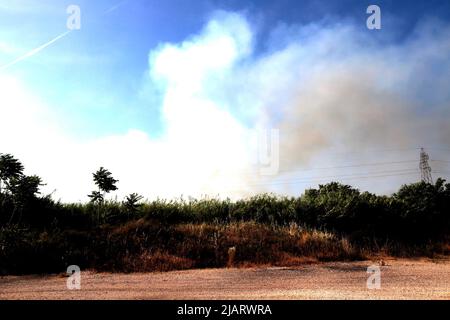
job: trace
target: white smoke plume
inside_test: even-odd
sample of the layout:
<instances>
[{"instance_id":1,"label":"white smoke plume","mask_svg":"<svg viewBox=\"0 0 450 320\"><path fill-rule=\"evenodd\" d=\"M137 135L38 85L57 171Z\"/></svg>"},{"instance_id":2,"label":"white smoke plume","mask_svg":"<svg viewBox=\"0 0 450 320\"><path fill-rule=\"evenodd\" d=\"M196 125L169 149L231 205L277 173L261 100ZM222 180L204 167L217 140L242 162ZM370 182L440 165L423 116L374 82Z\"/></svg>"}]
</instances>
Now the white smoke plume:
<instances>
[{"instance_id":1,"label":"white smoke plume","mask_svg":"<svg viewBox=\"0 0 450 320\"><path fill-rule=\"evenodd\" d=\"M147 133L131 129L127 135L110 136L90 141L82 141L66 132L60 120L51 118L51 106L47 106L17 81L6 75L0 77L0 138L0 152L10 152L22 159L29 171L41 175L47 183L47 192L56 189L55 196L68 201L87 201L86 195L92 189L91 174L98 166L105 166L120 180L118 196L137 191L148 198L209 195L237 197L265 191L298 194L305 188L317 184L318 178L337 181L336 175L370 175L375 168L356 168L350 164L365 162L398 162L417 158L416 148L423 145L449 149L450 91L450 27L438 21L426 20L406 38L395 43L384 43L377 37L349 23L320 23L308 25L278 26L265 38L257 37L257 32L244 15L220 11L212 17L203 30L180 43L165 43L150 51L148 81L142 88L154 87L162 99L162 111L165 130L160 138L152 138ZM280 134L280 169L277 175L266 177L259 174L254 129L278 129ZM400 183L416 181L417 177L413 174L380 179L352 180L348 182L370 191L387 192L397 189ZM416 162L379 168L379 172L418 168ZM349 163L348 168L331 168L327 170L299 171L314 167L339 167ZM262 53L254 49L262 40L266 49ZM439 156L448 158L449 152L444 150ZM394 152L371 152L380 149Z\"/></svg>"}]
</instances>

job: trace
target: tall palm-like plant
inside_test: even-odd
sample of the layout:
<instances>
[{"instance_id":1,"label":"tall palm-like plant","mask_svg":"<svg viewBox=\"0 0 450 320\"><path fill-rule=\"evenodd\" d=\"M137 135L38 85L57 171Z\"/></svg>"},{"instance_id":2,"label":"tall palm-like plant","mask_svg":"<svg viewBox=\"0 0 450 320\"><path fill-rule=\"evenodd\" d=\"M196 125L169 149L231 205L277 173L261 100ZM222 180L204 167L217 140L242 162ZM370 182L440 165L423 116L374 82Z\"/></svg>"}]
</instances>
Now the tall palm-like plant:
<instances>
[{"instance_id":1,"label":"tall palm-like plant","mask_svg":"<svg viewBox=\"0 0 450 320\"><path fill-rule=\"evenodd\" d=\"M108 170L103 167L99 167L101 168L94 173L93 172L93 177L94 181L98 188L98 191L93 191L89 197L91 197L93 202L103 202L104 198L106 194L112 191L116 191L118 189L116 185L118 181L112 177L112 173Z\"/></svg>"},{"instance_id":2,"label":"tall palm-like plant","mask_svg":"<svg viewBox=\"0 0 450 320\"><path fill-rule=\"evenodd\" d=\"M100 205L103 204L106 194L112 191L116 191L118 189L116 184L119 180L114 179L111 172L103 167L99 167L101 168L94 173L93 174L93 179L98 188L98 191L94 191L87 197L90 197L92 203L96 203L98 205L97 210L98 219L100 222Z\"/></svg>"},{"instance_id":3,"label":"tall palm-like plant","mask_svg":"<svg viewBox=\"0 0 450 320\"><path fill-rule=\"evenodd\" d=\"M142 196L136 193L132 193L126 197L126 199L123 203L124 207L125 207L127 212L129 215L134 214L136 213L141 205L141 204L138 203L144 198Z\"/></svg>"}]
</instances>

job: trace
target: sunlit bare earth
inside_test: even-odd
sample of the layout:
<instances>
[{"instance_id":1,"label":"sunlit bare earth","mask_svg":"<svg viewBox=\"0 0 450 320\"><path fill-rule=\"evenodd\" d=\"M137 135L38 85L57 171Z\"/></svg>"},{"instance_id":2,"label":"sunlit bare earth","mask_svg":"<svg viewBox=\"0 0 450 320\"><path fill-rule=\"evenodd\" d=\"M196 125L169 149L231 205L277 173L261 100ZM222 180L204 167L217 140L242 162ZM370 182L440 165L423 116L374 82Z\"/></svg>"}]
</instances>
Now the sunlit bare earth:
<instances>
[{"instance_id":1,"label":"sunlit bare earth","mask_svg":"<svg viewBox=\"0 0 450 320\"><path fill-rule=\"evenodd\" d=\"M83 272L81 278L81 290L68 290L66 284L67 278L61 275L43 276L9 276L0 278L0 299L446 299L450 299L450 259L430 260L426 259L414 260L398 259L400 260L386 260L381 267L381 289L367 289L368 272L366 267L378 263L373 261L312 264L290 268L282 268L264 267L244 269L214 269L179 271L166 273L118 274Z\"/></svg>"}]
</instances>

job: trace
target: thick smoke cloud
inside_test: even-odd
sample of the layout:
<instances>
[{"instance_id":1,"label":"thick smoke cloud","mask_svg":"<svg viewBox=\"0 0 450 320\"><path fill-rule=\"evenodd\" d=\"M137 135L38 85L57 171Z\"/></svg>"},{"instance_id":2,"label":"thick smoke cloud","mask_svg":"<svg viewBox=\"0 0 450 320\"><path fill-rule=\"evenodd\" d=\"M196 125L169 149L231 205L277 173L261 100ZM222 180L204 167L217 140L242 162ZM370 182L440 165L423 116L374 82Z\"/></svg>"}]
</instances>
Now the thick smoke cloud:
<instances>
[{"instance_id":1,"label":"thick smoke cloud","mask_svg":"<svg viewBox=\"0 0 450 320\"><path fill-rule=\"evenodd\" d=\"M383 42L380 37L349 23L321 23L302 26L278 26L270 36L264 54L252 51L256 43L255 33L243 16L222 13L210 23L202 35L176 47L186 60L172 58L194 68L188 71L171 61L165 61L169 65L175 65L175 74L170 74L168 82L183 79L181 83L165 86L165 98L173 94L179 97L180 87L195 83L197 88L186 91L214 105L217 110L224 110L235 116L247 128L276 128L280 130L280 175L265 179L256 174L240 176L252 191L288 191L290 184L278 183L292 177L291 171L312 167L317 163L333 165L334 153L348 154L345 163L396 161L416 159L418 146L438 146L445 149L449 144L450 97L448 91L450 76L450 27L442 22L430 19L422 22L407 37L396 42ZM204 49L206 43L220 49L225 33L235 50L219 68L207 71L195 63L205 66L209 58L219 63L221 55ZM417 175L385 178L381 181L371 181L363 187L380 192L387 192L395 189L400 183L417 181ZM380 168L388 171L417 169L417 164ZM176 105L189 113L197 109L197 103L180 103ZM353 170L327 170L327 176L351 174ZM167 57L173 47L168 45L153 55ZM375 154L367 151L389 149L393 154L381 152ZM367 169L356 173L369 176L373 172ZM316 172L315 176L324 176L324 172ZM296 193L301 186L289 190ZM187 53L196 51L195 58ZM308 172L300 176L308 179ZM220 54L228 51L219 49Z\"/></svg>"},{"instance_id":2,"label":"thick smoke cloud","mask_svg":"<svg viewBox=\"0 0 450 320\"><path fill-rule=\"evenodd\" d=\"M425 20L406 38L394 43L381 41L379 37L347 22L287 26L279 25L265 38L261 38L243 15L221 11L213 16L202 31L180 43L165 43L152 50L149 55L148 83L143 84L144 90L149 87L160 96L165 132L160 138L152 138L146 133L134 130L125 135L106 137L92 141L81 141L69 135L51 119L45 117L51 108L37 103L35 97L26 95L20 86L3 77L2 86L8 93L2 97L0 110L2 118L12 112L7 106L15 103L16 111L22 108L27 120L22 129L17 125L0 129L2 137L0 150L9 150L24 159L25 164L44 177L50 190L57 189L56 195L66 200L86 200L91 172L99 165L107 166L120 180L120 195L136 191L150 198L159 197L215 195L236 197L263 191L297 194L306 187L317 184L312 178L371 172L352 168L321 171L297 171L317 166L328 166L366 162L398 161L418 157L415 147L432 145L449 150L450 91L450 27L438 21ZM259 174L254 130L274 128L280 132L280 171L278 175L266 177ZM388 192L396 189L400 183L416 181L415 175L349 182L371 191ZM388 148L395 153L374 153L369 151ZM290 184L295 179L311 179L308 183ZM384 168L391 170L405 169L404 165ZM16 137L13 132L28 132ZM414 163L407 168L418 168ZM31 113L28 108L39 110ZM255 47L266 48L262 52ZM440 154L448 157L448 151Z\"/></svg>"}]
</instances>

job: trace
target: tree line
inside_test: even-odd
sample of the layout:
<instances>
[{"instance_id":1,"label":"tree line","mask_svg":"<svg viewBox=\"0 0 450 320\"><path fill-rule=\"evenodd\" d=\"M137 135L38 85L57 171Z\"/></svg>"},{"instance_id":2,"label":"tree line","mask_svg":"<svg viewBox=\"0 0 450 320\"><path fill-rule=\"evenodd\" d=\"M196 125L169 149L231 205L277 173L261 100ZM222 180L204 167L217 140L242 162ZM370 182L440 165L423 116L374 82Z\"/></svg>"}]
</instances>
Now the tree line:
<instances>
[{"instance_id":1,"label":"tree line","mask_svg":"<svg viewBox=\"0 0 450 320\"><path fill-rule=\"evenodd\" d=\"M440 178L433 184L422 182L402 186L397 192L389 196L381 196L359 190L348 185L333 182L306 190L300 197L282 197L270 194L263 194L235 201L214 199L200 199L169 201L160 199L150 202L142 202L143 197L135 193L129 195L121 202L106 200L106 194L117 190L118 180L114 178L111 172L103 167L92 174L97 188L88 195L90 202L85 204L67 204L56 202L49 195L41 196L39 190L43 183L41 178L35 175L31 176L24 175L24 168L20 161L8 154L0 154L0 225L19 224L35 227L48 228L53 225L62 228L92 228L104 224L120 224L134 219L145 218L174 224L179 223L208 223L212 222L227 223L238 221L253 221L264 224L283 225L295 223L306 227L349 235L354 238L381 237L387 239L410 239L419 241L449 235L450 223L450 184Z\"/></svg>"},{"instance_id":2,"label":"tree line","mask_svg":"<svg viewBox=\"0 0 450 320\"><path fill-rule=\"evenodd\" d=\"M0 153L0 195L1 207L3 207L9 202L12 206L11 214L8 223L12 223L17 212L23 213L24 208L37 200L40 194L40 187L44 186L42 178L36 175L24 175L24 165L11 154L4 154ZM103 167L100 167L97 171L93 173L93 180L98 189L93 191L88 195L90 202L97 205L98 213L105 200L105 196L111 192L118 190L117 184L118 180L114 179L111 172ZM134 213L139 206L139 202L144 198L136 193L132 193L126 197L123 203L126 209ZM46 196L46 200L50 200L50 196Z\"/></svg>"},{"instance_id":3,"label":"tree line","mask_svg":"<svg viewBox=\"0 0 450 320\"><path fill-rule=\"evenodd\" d=\"M401 186L397 192L388 196L380 196L336 182L332 182L309 189L297 197L288 197L271 194L261 194L235 201L215 198L142 201L142 197L134 193L119 201L105 199L107 194L117 190L117 181L108 170L102 167L92 174L97 188L88 195L90 201L85 203L63 203L39 192L43 183L41 177L24 175L24 166L10 154L0 154L0 274L60 272L73 263L81 267L109 271L158 271L188 268L219 267L226 265L227 249L237 247L236 260L242 263L273 263L280 265L306 257L323 260L367 259L367 255L383 253L396 256L430 256L450 254L450 184L440 178L433 184L421 182Z\"/></svg>"}]
</instances>

